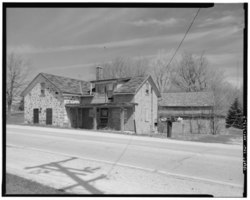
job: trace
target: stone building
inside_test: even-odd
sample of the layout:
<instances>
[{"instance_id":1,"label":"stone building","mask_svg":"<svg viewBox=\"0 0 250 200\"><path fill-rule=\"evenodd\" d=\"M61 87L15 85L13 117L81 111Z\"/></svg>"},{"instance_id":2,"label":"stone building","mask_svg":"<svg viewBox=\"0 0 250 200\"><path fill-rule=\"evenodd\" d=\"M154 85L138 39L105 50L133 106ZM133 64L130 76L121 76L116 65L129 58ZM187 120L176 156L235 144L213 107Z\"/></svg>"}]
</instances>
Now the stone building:
<instances>
[{"instance_id":1,"label":"stone building","mask_svg":"<svg viewBox=\"0 0 250 200\"><path fill-rule=\"evenodd\" d=\"M35 123L59 126L70 126L74 128L97 129L108 129L137 132L138 134L143 133L157 132L158 98L160 94L151 76L142 76L126 78L106 79L102 79L102 68L97 68L96 80L89 82L57 76L49 74L41 73L30 83L23 93L25 104L25 123Z\"/></svg>"},{"instance_id":2,"label":"stone building","mask_svg":"<svg viewBox=\"0 0 250 200\"><path fill-rule=\"evenodd\" d=\"M71 104L80 102L80 97L85 94L89 93L89 83L87 82L69 78L68 78L44 73L40 73L35 77L22 93L22 96L24 96L24 113L25 123L30 124L40 124L58 126L69 126L69 121L65 106L66 104L71 103Z\"/></svg>"}]
</instances>

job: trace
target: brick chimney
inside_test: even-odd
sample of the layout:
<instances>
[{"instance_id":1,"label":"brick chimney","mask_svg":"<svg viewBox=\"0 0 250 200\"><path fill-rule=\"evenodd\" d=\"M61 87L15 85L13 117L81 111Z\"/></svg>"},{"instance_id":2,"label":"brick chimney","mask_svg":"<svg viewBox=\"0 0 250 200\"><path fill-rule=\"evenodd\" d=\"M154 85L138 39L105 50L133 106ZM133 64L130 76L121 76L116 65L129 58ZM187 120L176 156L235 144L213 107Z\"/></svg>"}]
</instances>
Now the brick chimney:
<instances>
[{"instance_id":1,"label":"brick chimney","mask_svg":"<svg viewBox=\"0 0 250 200\"><path fill-rule=\"evenodd\" d=\"M103 68L101 66L97 66L99 67L96 67L96 80L102 80L103 78Z\"/></svg>"}]
</instances>

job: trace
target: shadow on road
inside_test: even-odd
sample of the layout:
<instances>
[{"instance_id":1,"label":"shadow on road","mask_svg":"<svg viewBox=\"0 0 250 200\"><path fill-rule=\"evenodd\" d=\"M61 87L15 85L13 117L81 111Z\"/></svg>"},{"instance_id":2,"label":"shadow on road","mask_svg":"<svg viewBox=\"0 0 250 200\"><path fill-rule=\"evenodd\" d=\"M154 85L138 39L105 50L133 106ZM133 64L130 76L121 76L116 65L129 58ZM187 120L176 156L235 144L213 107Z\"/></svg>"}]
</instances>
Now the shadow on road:
<instances>
[{"instance_id":1,"label":"shadow on road","mask_svg":"<svg viewBox=\"0 0 250 200\"><path fill-rule=\"evenodd\" d=\"M96 177L86 181L82 179L78 176L86 176L90 174L94 174L96 171L101 169L101 167L92 168L90 167L86 167L82 169L79 169L70 167L66 167L61 164L74 160L78 159L74 157L65 160L54 162L52 162L40 165L25 168L26 170L35 169L39 169L31 172L32 173L40 174L43 173L49 173L53 171L57 171L66 175L70 178L76 183L72 185L62 188L58 189L61 191L65 191L69 189L71 189L75 187L80 186L88 191L92 194L102 194L104 193L100 190L89 184L92 182L102 179L107 178L104 174L97 176Z\"/></svg>"}]
</instances>

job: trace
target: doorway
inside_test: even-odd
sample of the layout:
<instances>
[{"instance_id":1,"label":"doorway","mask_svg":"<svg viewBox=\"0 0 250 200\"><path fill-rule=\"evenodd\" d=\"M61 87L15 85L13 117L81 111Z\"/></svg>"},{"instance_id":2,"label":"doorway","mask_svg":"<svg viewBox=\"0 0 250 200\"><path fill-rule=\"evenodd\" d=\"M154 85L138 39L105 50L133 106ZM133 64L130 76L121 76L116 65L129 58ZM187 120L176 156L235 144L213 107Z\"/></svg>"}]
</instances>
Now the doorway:
<instances>
[{"instance_id":1,"label":"doorway","mask_svg":"<svg viewBox=\"0 0 250 200\"><path fill-rule=\"evenodd\" d=\"M52 108L47 108L46 111L46 125L52 125Z\"/></svg>"},{"instance_id":2,"label":"doorway","mask_svg":"<svg viewBox=\"0 0 250 200\"><path fill-rule=\"evenodd\" d=\"M33 109L33 123L36 124L34 123L39 123L39 109L35 108L37 109Z\"/></svg>"}]
</instances>

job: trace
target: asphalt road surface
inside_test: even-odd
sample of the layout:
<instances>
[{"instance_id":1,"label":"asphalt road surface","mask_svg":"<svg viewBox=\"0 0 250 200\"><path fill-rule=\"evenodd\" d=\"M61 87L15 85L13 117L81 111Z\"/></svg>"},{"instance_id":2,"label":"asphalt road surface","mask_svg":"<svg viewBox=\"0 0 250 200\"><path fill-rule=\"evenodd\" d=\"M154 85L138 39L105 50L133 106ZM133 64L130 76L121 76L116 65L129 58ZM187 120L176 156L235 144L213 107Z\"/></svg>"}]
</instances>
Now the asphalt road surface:
<instances>
[{"instance_id":1,"label":"asphalt road surface","mask_svg":"<svg viewBox=\"0 0 250 200\"><path fill-rule=\"evenodd\" d=\"M54 153L60 155L66 155L93 161L107 163L112 165L112 169L116 167L127 167L131 169L149 171L167 175L174 177L188 179L192 179L213 184L220 184L225 186L243 188L242 146L238 145L209 144L205 143L193 142L176 141L168 139L163 139L126 135L102 133L84 130L71 130L47 128L19 126L7 126L7 152L9 147L18 147L26 149L27 151L37 151ZM7 160L7 170L8 168L8 158Z\"/></svg>"}]
</instances>

